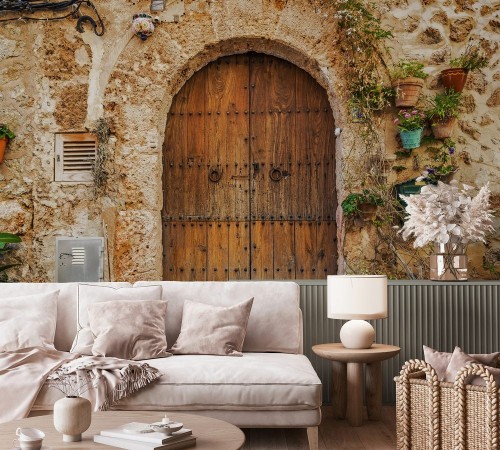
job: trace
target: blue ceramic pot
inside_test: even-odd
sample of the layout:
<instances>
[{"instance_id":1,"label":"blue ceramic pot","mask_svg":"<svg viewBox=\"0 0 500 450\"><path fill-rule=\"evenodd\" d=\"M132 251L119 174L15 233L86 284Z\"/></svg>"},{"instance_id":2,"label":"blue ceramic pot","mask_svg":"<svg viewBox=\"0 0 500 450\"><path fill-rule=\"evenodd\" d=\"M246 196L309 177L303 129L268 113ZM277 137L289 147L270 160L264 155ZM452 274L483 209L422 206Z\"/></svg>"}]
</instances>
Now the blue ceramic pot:
<instances>
[{"instance_id":1,"label":"blue ceramic pot","mask_svg":"<svg viewBox=\"0 0 500 450\"><path fill-rule=\"evenodd\" d=\"M400 134L402 142L403 149L409 149L418 148L420 145L423 128L415 130L407 131L400 130Z\"/></svg>"}]
</instances>

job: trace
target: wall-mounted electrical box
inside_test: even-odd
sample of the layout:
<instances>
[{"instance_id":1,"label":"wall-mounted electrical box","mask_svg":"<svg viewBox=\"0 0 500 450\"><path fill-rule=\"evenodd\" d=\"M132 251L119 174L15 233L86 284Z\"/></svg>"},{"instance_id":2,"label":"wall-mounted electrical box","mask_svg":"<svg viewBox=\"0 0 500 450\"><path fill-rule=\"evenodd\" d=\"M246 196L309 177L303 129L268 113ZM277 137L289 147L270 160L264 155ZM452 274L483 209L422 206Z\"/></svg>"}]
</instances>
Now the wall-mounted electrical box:
<instances>
[{"instance_id":1,"label":"wall-mounted electrical box","mask_svg":"<svg viewBox=\"0 0 500 450\"><path fill-rule=\"evenodd\" d=\"M80 238L72 237L57 237L56 242L56 282L96 282L103 281L104 238L100 237L84 237Z\"/></svg>"}]
</instances>

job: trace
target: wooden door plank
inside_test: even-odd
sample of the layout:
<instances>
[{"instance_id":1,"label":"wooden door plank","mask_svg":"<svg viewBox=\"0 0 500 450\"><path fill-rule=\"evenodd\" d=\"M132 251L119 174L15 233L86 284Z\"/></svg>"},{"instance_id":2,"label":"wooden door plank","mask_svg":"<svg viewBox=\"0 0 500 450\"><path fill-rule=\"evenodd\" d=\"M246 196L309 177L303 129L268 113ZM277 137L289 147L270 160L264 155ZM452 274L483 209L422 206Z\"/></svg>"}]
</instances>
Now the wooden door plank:
<instances>
[{"instance_id":1,"label":"wooden door plank","mask_svg":"<svg viewBox=\"0 0 500 450\"><path fill-rule=\"evenodd\" d=\"M185 114L187 106L187 98L186 87L183 87L175 97L174 97L167 121L165 139L163 147L163 159L164 169L163 174L164 206L164 215L178 217L184 210L184 185L181 168L178 166L187 152L187 123Z\"/></svg>"},{"instance_id":2,"label":"wooden door plank","mask_svg":"<svg viewBox=\"0 0 500 450\"><path fill-rule=\"evenodd\" d=\"M337 259L336 244L337 242L336 231L337 233L335 221L332 220L328 221L317 221L317 243L316 247L317 261L317 274L318 278L326 278L327 275L332 275L337 273Z\"/></svg>"},{"instance_id":3,"label":"wooden door plank","mask_svg":"<svg viewBox=\"0 0 500 450\"><path fill-rule=\"evenodd\" d=\"M296 275L295 254L294 222L290 221L275 221L273 226L274 231L273 235L274 279L295 279Z\"/></svg>"},{"instance_id":4,"label":"wooden door plank","mask_svg":"<svg viewBox=\"0 0 500 450\"><path fill-rule=\"evenodd\" d=\"M273 253L272 240L273 242L271 225L266 221L251 221L251 249L252 279L265 280L273 279ZM270 241L272 245L268 245Z\"/></svg>"},{"instance_id":5,"label":"wooden door plank","mask_svg":"<svg viewBox=\"0 0 500 450\"><path fill-rule=\"evenodd\" d=\"M225 269L229 267L229 229L224 222L218 222L212 221L208 223L207 238L208 243L207 266L207 279L211 281L224 281L228 280L228 273Z\"/></svg>"},{"instance_id":6,"label":"wooden door plank","mask_svg":"<svg viewBox=\"0 0 500 450\"><path fill-rule=\"evenodd\" d=\"M206 215L206 206L208 202L207 190L208 184L208 179L199 177L200 169L205 163L205 109L206 71L201 70L196 72L186 85L187 101L185 117L187 122L186 128L187 136L187 149L185 157L181 161L183 172L183 185L185 202L184 205L183 215L193 218L204 218Z\"/></svg>"},{"instance_id":7,"label":"wooden door plank","mask_svg":"<svg viewBox=\"0 0 500 450\"><path fill-rule=\"evenodd\" d=\"M182 227L182 222L168 222L166 225L167 231L166 233L168 237L165 244L166 264L165 272L167 276L166 280L174 280L183 281L187 280L185 268L184 264L186 260L186 242L185 227Z\"/></svg>"},{"instance_id":8,"label":"wooden door plank","mask_svg":"<svg viewBox=\"0 0 500 450\"><path fill-rule=\"evenodd\" d=\"M209 209L211 217L219 217L223 220L239 220L248 215L249 189L249 178L244 178L249 172L248 135L248 58L243 56L234 56L221 59L207 66L207 93L206 97L207 125L207 152L210 156L208 166L216 168L223 174L219 182L209 182Z\"/></svg>"},{"instance_id":9,"label":"wooden door plank","mask_svg":"<svg viewBox=\"0 0 500 450\"><path fill-rule=\"evenodd\" d=\"M206 279L206 273L205 269L207 265L207 236L206 223L202 221L197 221L188 223L184 222L182 224L185 228L186 237L185 238L186 251L185 270L185 279L192 281Z\"/></svg>"},{"instance_id":10,"label":"wooden door plank","mask_svg":"<svg viewBox=\"0 0 500 450\"><path fill-rule=\"evenodd\" d=\"M224 107L227 121L226 132L226 160L228 167L229 198L232 208L229 214L233 220L247 220L249 215L250 187L249 130L248 110L249 106L249 55L236 55L229 58L228 71L225 81L227 95Z\"/></svg>"},{"instance_id":11,"label":"wooden door plank","mask_svg":"<svg viewBox=\"0 0 500 450\"><path fill-rule=\"evenodd\" d=\"M225 88L225 77L227 73L226 67L222 59L209 64L206 68L207 74L206 107L207 114L206 119L207 158L208 158L207 170L211 170L215 174L219 173L220 181L209 181L209 214L212 219L222 220L230 215L230 206L229 194L230 184L228 172L228 166L226 150L227 122L224 112L225 95L227 95Z\"/></svg>"},{"instance_id":12,"label":"wooden door plank","mask_svg":"<svg viewBox=\"0 0 500 450\"><path fill-rule=\"evenodd\" d=\"M302 279L317 279L317 269L316 265L317 261L317 227L316 222L310 221L300 221L295 223L295 237L296 259L296 268L297 278Z\"/></svg>"},{"instance_id":13,"label":"wooden door plank","mask_svg":"<svg viewBox=\"0 0 500 450\"><path fill-rule=\"evenodd\" d=\"M258 55L250 59L250 107L251 111L250 122L250 147L252 162L259 164L259 171L255 173L252 185L252 209L255 217L268 219L275 218L279 219L287 217L290 213L291 194L290 187L292 183L286 174L291 173L291 163L294 141L294 136L289 132L295 127L295 76L296 68L288 62L268 56ZM271 177L271 170L274 178L281 178L273 181Z\"/></svg>"},{"instance_id":14,"label":"wooden door plank","mask_svg":"<svg viewBox=\"0 0 500 450\"><path fill-rule=\"evenodd\" d=\"M228 279L241 280L246 279L250 279L251 272L250 267L250 251L249 247L250 243L250 229L248 221L243 221L241 222L231 222L229 228L229 274Z\"/></svg>"}]
</instances>

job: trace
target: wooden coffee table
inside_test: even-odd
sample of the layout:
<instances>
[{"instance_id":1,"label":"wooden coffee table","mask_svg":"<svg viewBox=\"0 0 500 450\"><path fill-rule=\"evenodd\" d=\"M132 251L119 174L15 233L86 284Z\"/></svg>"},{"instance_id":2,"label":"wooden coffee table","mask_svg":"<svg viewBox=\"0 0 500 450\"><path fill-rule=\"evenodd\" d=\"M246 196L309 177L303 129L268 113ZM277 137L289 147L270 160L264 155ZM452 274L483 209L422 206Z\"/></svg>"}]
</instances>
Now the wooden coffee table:
<instances>
[{"instance_id":1,"label":"wooden coffee table","mask_svg":"<svg viewBox=\"0 0 500 450\"><path fill-rule=\"evenodd\" d=\"M170 419L183 423L186 428L192 429L193 435L197 437L196 446L191 447L195 450L238 450L243 446L245 439L244 433L237 427L224 421L199 415L172 412L148 411L109 411L93 413L91 426L83 435L82 441L67 443L62 441L62 435L54 429L52 414L43 415L0 424L0 449L7 450L12 449L12 442L15 437L16 427L33 427L42 430L46 435L43 444L50 447L54 450L67 449L79 450L110 449L114 447L93 442L93 435L99 433L102 429L111 428L131 422L141 422L150 423L160 421L165 412Z\"/></svg>"}]
</instances>

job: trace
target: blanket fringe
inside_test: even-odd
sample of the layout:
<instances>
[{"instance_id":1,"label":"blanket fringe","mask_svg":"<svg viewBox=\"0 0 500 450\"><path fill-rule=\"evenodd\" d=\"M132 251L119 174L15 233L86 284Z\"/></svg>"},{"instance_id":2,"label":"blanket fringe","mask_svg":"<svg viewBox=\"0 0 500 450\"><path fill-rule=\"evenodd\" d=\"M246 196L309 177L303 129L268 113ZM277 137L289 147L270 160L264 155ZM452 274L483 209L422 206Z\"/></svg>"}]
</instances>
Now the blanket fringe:
<instances>
[{"instance_id":1,"label":"blanket fringe","mask_svg":"<svg viewBox=\"0 0 500 450\"><path fill-rule=\"evenodd\" d=\"M121 377L121 381L116 385L111 394L106 396L106 401L99 407L99 411L106 411L122 399L134 393L162 376L162 374L159 370L145 363L140 365L129 365L120 370Z\"/></svg>"}]
</instances>

